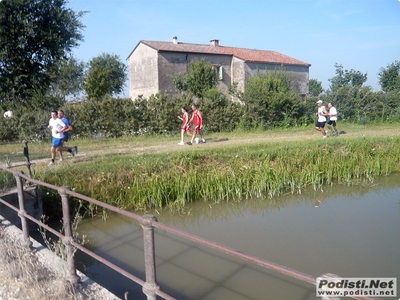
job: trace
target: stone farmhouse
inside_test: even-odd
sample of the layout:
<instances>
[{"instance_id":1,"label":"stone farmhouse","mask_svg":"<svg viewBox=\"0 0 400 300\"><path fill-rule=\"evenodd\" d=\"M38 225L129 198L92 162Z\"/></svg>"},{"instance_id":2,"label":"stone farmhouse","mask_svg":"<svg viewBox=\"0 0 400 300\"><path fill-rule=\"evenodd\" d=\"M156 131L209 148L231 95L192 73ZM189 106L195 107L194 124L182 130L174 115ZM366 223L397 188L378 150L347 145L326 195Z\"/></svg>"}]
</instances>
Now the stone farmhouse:
<instances>
[{"instance_id":1,"label":"stone farmhouse","mask_svg":"<svg viewBox=\"0 0 400 300\"><path fill-rule=\"evenodd\" d=\"M263 72L282 69L288 72L292 78L292 88L298 93L305 96L308 92L309 70L310 64L274 51L259 50L221 46L218 40L211 40L209 45L178 42L177 37L173 37L171 42L141 40L127 58L129 71L129 95L132 100L141 97L147 98L153 94L161 93L172 96L182 94L176 88L172 79L181 73L187 72L188 62L204 58L212 63L219 78L218 89L226 94L231 84L236 83L239 90L243 91L246 81L258 72Z\"/></svg>"}]
</instances>

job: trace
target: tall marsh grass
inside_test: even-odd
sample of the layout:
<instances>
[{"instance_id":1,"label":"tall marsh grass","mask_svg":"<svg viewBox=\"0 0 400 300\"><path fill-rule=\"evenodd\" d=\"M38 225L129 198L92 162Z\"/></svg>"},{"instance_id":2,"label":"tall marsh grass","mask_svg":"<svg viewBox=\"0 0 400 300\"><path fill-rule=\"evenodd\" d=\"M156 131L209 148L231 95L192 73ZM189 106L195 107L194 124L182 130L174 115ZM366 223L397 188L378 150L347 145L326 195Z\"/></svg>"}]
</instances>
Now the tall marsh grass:
<instances>
[{"instance_id":1,"label":"tall marsh grass","mask_svg":"<svg viewBox=\"0 0 400 300\"><path fill-rule=\"evenodd\" d=\"M39 179L57 185L67 185L75 191L119 207L128 209L143 210L168 206L178 210L193 201L239 201L245 198L262 197L268 196L270 198L283 193L301 193L305 187L311 186L316 190L323 190L325 185L342 184L348 185L371 181L377 176L381 176L400 171L400 137L365 138L365 137L346 140L338 138L278 143L265 143L217 148L198 148L194 151L180 151L169 153L100 157L70 165L65 165L58 168L45 169L35 175Z\"/></svg>"}]
</instances>

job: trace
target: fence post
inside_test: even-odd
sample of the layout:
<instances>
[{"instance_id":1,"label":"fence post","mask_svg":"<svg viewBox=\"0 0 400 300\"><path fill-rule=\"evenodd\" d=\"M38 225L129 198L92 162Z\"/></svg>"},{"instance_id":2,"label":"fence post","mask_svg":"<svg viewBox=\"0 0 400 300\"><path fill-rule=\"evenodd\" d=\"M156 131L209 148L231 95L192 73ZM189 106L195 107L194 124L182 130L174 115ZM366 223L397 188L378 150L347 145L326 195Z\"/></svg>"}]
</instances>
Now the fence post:
<instances>
[{"instance_id":1,"label":"fence post","mask_svg":"<svg viewBox=\"0 0 400 300\"><path fill-rule=\"evenodd\" d=\"M68 280L73 284L80 282L80 278L77 274L75 266L74 258L75 250L71 243L73 239L73 235L72 228L68 194L66 192L70 188L63 186L58 191L61 196L62 200L63 222L64 231L64 235L63 244L65 245L65 249L67 257L67 262Z\"/></svg>"},{"instance_id":2,"label":"fence post","mask_svg":"<svg viewBox=\"0 0 400 300\"><path fill-rule=\"evenodd\" d=\"M30 178L32 178L31 165L29 156L28 141L25 140L23 141L24 145L24 155L26 159L26 165L28 169L28 174Z\"/></svg>"},{"instance_id":3,"label":"fence post","mask_svg":"<svg viewBox=\"0 0 400 300\"><path fill-rule=\"evenodd\" d=\"M156 281L155 256L154 228L152 222L157 221L156 217L152 215L145 215L141 217L140 223L143 229L144 246L145 266L146 282L142 289L143 293L146 295L148 300L156 300L156 293L159 288Z\"/></svg>"},{"instance_id":4,"label":"fence post","mask_svg":"<svg viewBox=\"0 0 400 300\"><path fill-rule=\"evenodd\" d=\"M26 247L31 248L32 244L29 234L29 229L27 224L27 220L24 215L26 212L25 207L24 192L23 188L22 179L19 175L24 173L21 171L15 176L17 187L19 206L19 210L18 215L21 219L21 225L23 233L23 237L25 244Z\"/></svg>"}]
</instances>

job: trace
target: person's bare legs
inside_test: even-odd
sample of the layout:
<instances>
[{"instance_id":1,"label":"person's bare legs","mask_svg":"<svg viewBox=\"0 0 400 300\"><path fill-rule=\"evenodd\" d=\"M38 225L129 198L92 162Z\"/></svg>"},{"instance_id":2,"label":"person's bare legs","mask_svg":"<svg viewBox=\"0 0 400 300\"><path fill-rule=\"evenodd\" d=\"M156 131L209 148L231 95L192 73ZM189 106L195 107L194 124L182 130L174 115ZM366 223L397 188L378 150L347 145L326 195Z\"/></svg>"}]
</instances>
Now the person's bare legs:
<instances>
[{"instance_id":1,"label":"person's bare legs","mask_svg":"<svg viewBox=\"0 0 400 300\"><path fill-rule=\"evenodd\" d=\"M196 130L194 130L191 138L191 142L192 144L195 138L197 133Z\"/></svg>"},{"instance_id":2,"label":"person's bare legs","mask_svg":"<svg viewBox=\"0 0 400 300\"><path fill-rule=\"evenodd\" d=\"M320 128L320 130L323 136L326 137L326 133L324 128Z\"/></svg>"},{"instance_id":3,"label":"person's bare legs","mask_svg":"<svg viewBox=\"0 0 400 300\"><path fill-rule=\"evenodd\" d=\"M324 129L324 128L319 127L315 127L316 130L321 132L324 137L326 137L326 133Z\"/></svg>"},{"instance_id":4,"label":"person's bare legs","mask_svg":"<svg viewBox=\"0 0 400 300\"><path fill-rule=\"evenodd\" d=\"M201 129L200 128L199 132L201 139L204 144L205 141L204 136Z\"/></svg>"},{"instance_id":5,"label":"person's bare legs","mask_svg":"<svg viewBox=\"0 0 400 300\"><path fill-rule=\"evenodd\" d=\"M76 156L74 155L77 154L77 146L69 147L67 147L61 146L57 148L58 153L59 151L60 159L63 159L62 151L66 151L72 154L72 156Z\"/></svg>"},{"instance_id":6,"label":"person's bare legs","mask_svg":"<svg viewBox=\"0 0 400 300\"><path fill-rule=\"evenodd\" d=\"M60 161L63 161L63 157L62 150L61 149L65 147L57 147L57 152L59 153Z\"/></svg>"},{"instance_id":7,"label":"person's bare legs","mask_svg":"<svg viewBox=\"0 0 400 300\"><path fill-rule=\"evenodd\" d=\"M56 148L55 147L51 147L51 157L52 161L54 161L56 156Z\"/></svg>"},{"instance_id":8,"label":"person's bare legs","mask_svg":"<svg viewBox=\"0 0 400 300\"><path fill-rule=\"evenodd\" d=\"M56 148L52 146L51 149L51 162L47 165L49 166L53 165L55 160L56 154Z\"/></svg>"}]
</instances>

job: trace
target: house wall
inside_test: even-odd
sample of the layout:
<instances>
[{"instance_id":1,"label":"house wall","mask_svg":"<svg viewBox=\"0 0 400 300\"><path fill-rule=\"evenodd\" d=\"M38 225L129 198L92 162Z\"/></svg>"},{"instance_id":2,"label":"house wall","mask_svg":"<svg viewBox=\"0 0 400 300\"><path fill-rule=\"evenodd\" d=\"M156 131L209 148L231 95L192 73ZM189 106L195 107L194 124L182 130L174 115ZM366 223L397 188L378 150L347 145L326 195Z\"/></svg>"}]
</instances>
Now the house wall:
<instances>
[{"instance_id":1,"label":"house wall","mask_svg":"<svg viewBox=\"0 0 400 300\"><path fill-rule=\"evenodd\" d=\"M155 94L159 91L159 85L157 51L143 44L139 44L135 50L128 59L129 79L129 95L131 99L135 99L141 95L145 98L148 98L150 95Z\"/></svg>"},{"instance_id":2,"label":"house wall","mask_svg":"<svg viewBox=\"0 0 400 300\"><path fill-rule=\"evenodd\" d=\"M305 66L287 65L283 65L283 70L284 70L290 75L292 79L291 86L296 93L304 95L308 93L309 68ZM246 82L249 77L255 76L258 73L256 72L265 73L269 71L279 70L282 66L277 64L252 63L246 63Z\"/></svg>"},{"instance_id":3,"label":"house wall","mask_svg":"<svg viewBox=\"0 0 400 300\"><path fill-rule=\"evenodd\" d=\"M237 83L237 90L240 91L244 91L245 84L247 81L246 74L250 73L246 71L246 67L244 61L235 57L233 57L231 71L232 69L232 80L231 84L236 83Z\"/></svg>"},{"instance_id":4,"label":"house wall","mask_svg":"<svg viewBox=\"0 0 400 300\"><path fill-rule=\"evenodd\" d=\"M231 56L227 55L212 55L172 52L160 52L158 61L160 74L159 75L159 82L160 92L166 94L173 96L182 93L177 90L173 82L173 78L177 76L181 73L187 72L188 68L188 62L195 60L199 60L203 58L210 62L214 65L222 67L223 71L223 79L218 83L217 88L224 93L226 93L231 83Z\"/></svg>"}]
</instances>

